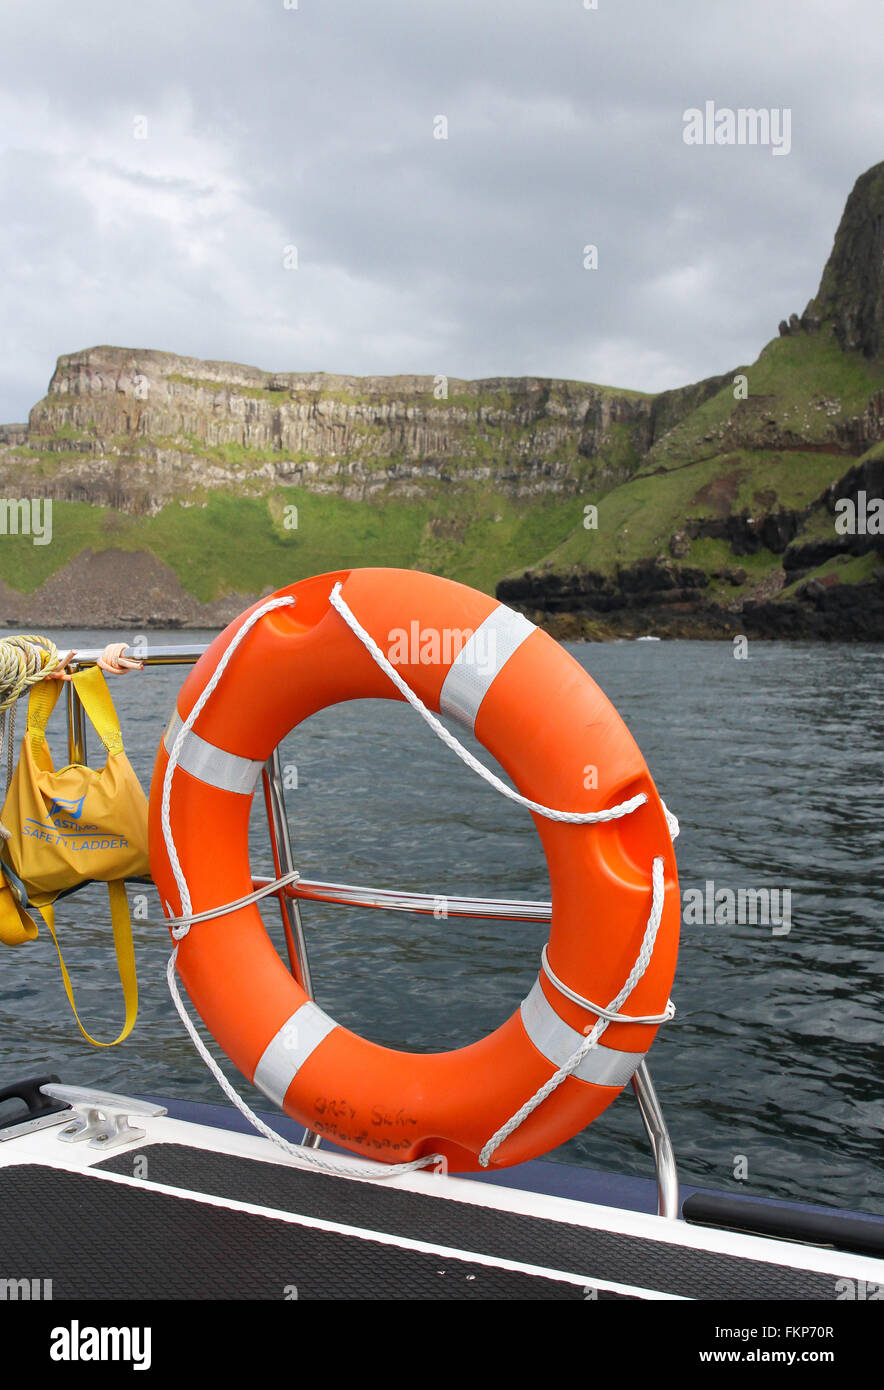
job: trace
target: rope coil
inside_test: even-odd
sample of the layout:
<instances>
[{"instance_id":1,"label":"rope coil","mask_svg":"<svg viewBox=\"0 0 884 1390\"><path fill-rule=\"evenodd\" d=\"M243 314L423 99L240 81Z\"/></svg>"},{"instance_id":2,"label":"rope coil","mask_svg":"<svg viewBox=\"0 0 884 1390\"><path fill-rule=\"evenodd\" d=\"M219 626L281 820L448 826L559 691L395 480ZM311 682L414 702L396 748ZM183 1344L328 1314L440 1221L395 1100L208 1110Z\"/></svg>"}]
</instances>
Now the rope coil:
<instances>
[{"instance_id":1,"label":"rope coil","mask_svg":"<svg viewBox=\"0 0 884 1390\"><path fill-rule=\"evenodd\" d=\"M21 635L0 640L0 712L15 704L25 691L42 680L62 663L56 645L46 637L34 635Z\"/></svg>"}]
</instances>

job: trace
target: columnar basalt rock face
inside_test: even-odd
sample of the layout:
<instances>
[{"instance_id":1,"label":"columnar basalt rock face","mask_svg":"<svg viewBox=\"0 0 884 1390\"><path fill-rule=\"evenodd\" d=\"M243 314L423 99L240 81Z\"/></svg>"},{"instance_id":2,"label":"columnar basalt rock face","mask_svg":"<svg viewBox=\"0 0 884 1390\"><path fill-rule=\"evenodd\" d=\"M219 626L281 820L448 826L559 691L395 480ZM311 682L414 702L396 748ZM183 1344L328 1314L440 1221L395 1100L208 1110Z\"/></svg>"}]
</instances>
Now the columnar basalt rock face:
<instances>
[{"instance_id":1,"label":"columnar basalt rock face","mask_svg":"<svg viewBox=\"0 0 884 1390\"><path fill-rule=\"evenodd\" d=\"M32 409L27 427L7 427L7 442L57 456L43 491L62 500L89 500L138 514L207 488L231 487L257 494L279 483L356 498L384 492L413 497L427 480L444 479L448 484L488 482L517 498L604 492L631 477L654 442L719 387L724 377L654 396L556 379L495 378L473 381L412 376L359 378L317 373L272 373L239 364L204 361L155 351L98 347L60 357L45 398ZM17 460L0 449L0 483Z\"/></svg>"},{"instance_id":2,"label":"columnar basalt rock face","mask_svg":"<svg viewBox=\"0 0 884 1390\"><path fill-rule=\"evenodd\" d=\"M584 383L524 378L469 381L414 376L357 378L316 373L271 373L236 364L201 361L158 352L99 347L60 357L46 397L30 413L28 444L87 460L66 473L72 495L86 474L107 498L112 474L117 506L135 506L149 490L158 506L175 494L200 486L262 486L277 480L354 495L392 486L408 491L425 478L491 479L516 495L575 490L579 460L602 453L612 424L634 431L633 458L637 461L649 440L652 397L610 391Z\"/></svg>"}]
</instances>

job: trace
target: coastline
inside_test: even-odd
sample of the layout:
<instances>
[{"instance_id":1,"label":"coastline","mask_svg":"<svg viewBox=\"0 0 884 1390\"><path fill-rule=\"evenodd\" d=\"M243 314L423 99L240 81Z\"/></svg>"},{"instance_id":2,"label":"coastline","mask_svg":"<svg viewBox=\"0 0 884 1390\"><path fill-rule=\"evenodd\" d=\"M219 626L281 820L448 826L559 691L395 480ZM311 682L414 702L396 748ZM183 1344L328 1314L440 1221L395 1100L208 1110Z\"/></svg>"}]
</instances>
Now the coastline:
<instances>
[{"instance_id":1,"label":"coastline","mask_svg":"<svg viewBox=\"0 0 884 1390\"><path fill-rule=\"evenodd\" d=\"M648 635L691 640L729 639L742 635L762 639L812 641L884 642L884 573L863 584L838 583L835 575L804 581L787 597L765 586L725 605L699 587L684 587L683 572L659 562L621 573L618 581L599 586L596 575L535 574L499 582L495 596L560 640L607 641ZM205 603L186 590L172 568L150 552L115 549L82 552L29 593L18 592L0 579L0 626L7 631L44 631L47 627L82 628L139 633L157 629L222 629L248 607L275 590L270 584L258 592L231 592Z\"/></svg>"}]
</instances>

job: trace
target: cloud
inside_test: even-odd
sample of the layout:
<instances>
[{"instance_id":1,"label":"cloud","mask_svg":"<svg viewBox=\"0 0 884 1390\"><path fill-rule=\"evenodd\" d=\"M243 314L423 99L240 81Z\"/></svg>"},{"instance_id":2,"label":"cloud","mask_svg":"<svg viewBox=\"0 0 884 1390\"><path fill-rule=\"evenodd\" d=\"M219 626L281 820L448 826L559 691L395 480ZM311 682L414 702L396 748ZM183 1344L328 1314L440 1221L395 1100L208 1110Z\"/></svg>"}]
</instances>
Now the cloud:
<instances>
[{"instance_id":1,"label":"cloud","mask_svg":"<svg viewBox=\"0 0 884 1390\"><path fill-rule=\"evenodd\" d=\"M0 252L6 272L0 281L0 419L20 419L44 391L57 354L103 342L242 361L276 370L559 375L654 391L751 361L782 318L814 294L846 195L858 174L884 156L876 45L854 43L870 14L857 0L836 7L818 0L749 0L737 10L681 0L600 0L596 11L571 0L454 0L428 8L396 0L283 5L282 0L157 1L150 6L8 2L0 25L7 62L0 114ZM719 106L791 106L793 149L786 159L761 148L687 147L682 140L682 112L711 98ZM584 270L583 247L599 246L599 269ZM448 139L433 138L439 115L448 121ZM286 247L297 246L297 269L286 269Z\"/></svg>"}]
</instances>

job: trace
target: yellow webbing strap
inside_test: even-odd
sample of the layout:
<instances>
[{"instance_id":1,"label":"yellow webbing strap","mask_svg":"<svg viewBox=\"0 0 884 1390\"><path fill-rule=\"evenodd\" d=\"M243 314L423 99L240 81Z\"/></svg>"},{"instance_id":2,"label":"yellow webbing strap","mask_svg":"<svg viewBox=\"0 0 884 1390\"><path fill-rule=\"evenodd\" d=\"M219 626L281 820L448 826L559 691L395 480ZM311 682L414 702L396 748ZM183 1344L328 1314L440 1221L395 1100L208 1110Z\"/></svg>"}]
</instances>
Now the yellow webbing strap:
<instances>
[{"instance_id":1,"label":"yellow webbing strap","mask_svg":"<svg viewBox=\"0 0 884 1390\"><path fill-rule=\"evenodd\" d=\"M116 1038L109 1042L103 1042L92 1037L83 1026L76 1008L72 986L55 930L53 905L48 905L38 908L52 936L57 952L66 993L81 1034L92 1046L109 1047L119 1044L130 1034L137 1016L138 995L132 929L125 884L122 880L108 882L111 917L118 970L125 1001L125 1020L122 1029Z\"/></svg>"},{"instance_id":2,"label":"yellow webbing strap","mask_svg":"<svg viewBox=\"0 0 884 1390\"><path fill-rule=\"evenodd\" d=\"M73 675L73 685L89 718L110 755L123 751L123 739L119 720L103 673L97 664Z\"/></svg>"},{"instance_id":3,"label":"yellow webbing strap","mask_svg":"<svg viewBox=\"0 0 884 1390\"><path fill-rule=\"evenodd\" d=\"M119 720L102 671L97 665L74 674L72 683L88 716L109 754L117 753L123 750L123 739ZM33 751L37 754L44 742L48 721L57 702L63 686L61 681L47 679L32 687L27 711L27 729Z\"/></svg>"},{"instance_id":4,"label":"yellow webbing strap","mask_svg":"<svg viewBox=\"0 0 884 1390\"><path fill-rule=\"evenodd\" d=\"M36 756L45 745L45 735L49 718L58 700L63 683L59 680L44 679L42 682L32 687L27 710L27 735L30 741L32 750Z\"/></svg>"},{"instance_id":5,"label":"yellow webbing strap","mask_svg":"<svg viewBox=\"0 0 884 1390\"><path fill-rule=\"evenodd\" d=\"M0 874L0 944L11 946L20 945L37 937L37 927L25 909L21 907L4 877Z\"/></svg>"}]
</instances>

